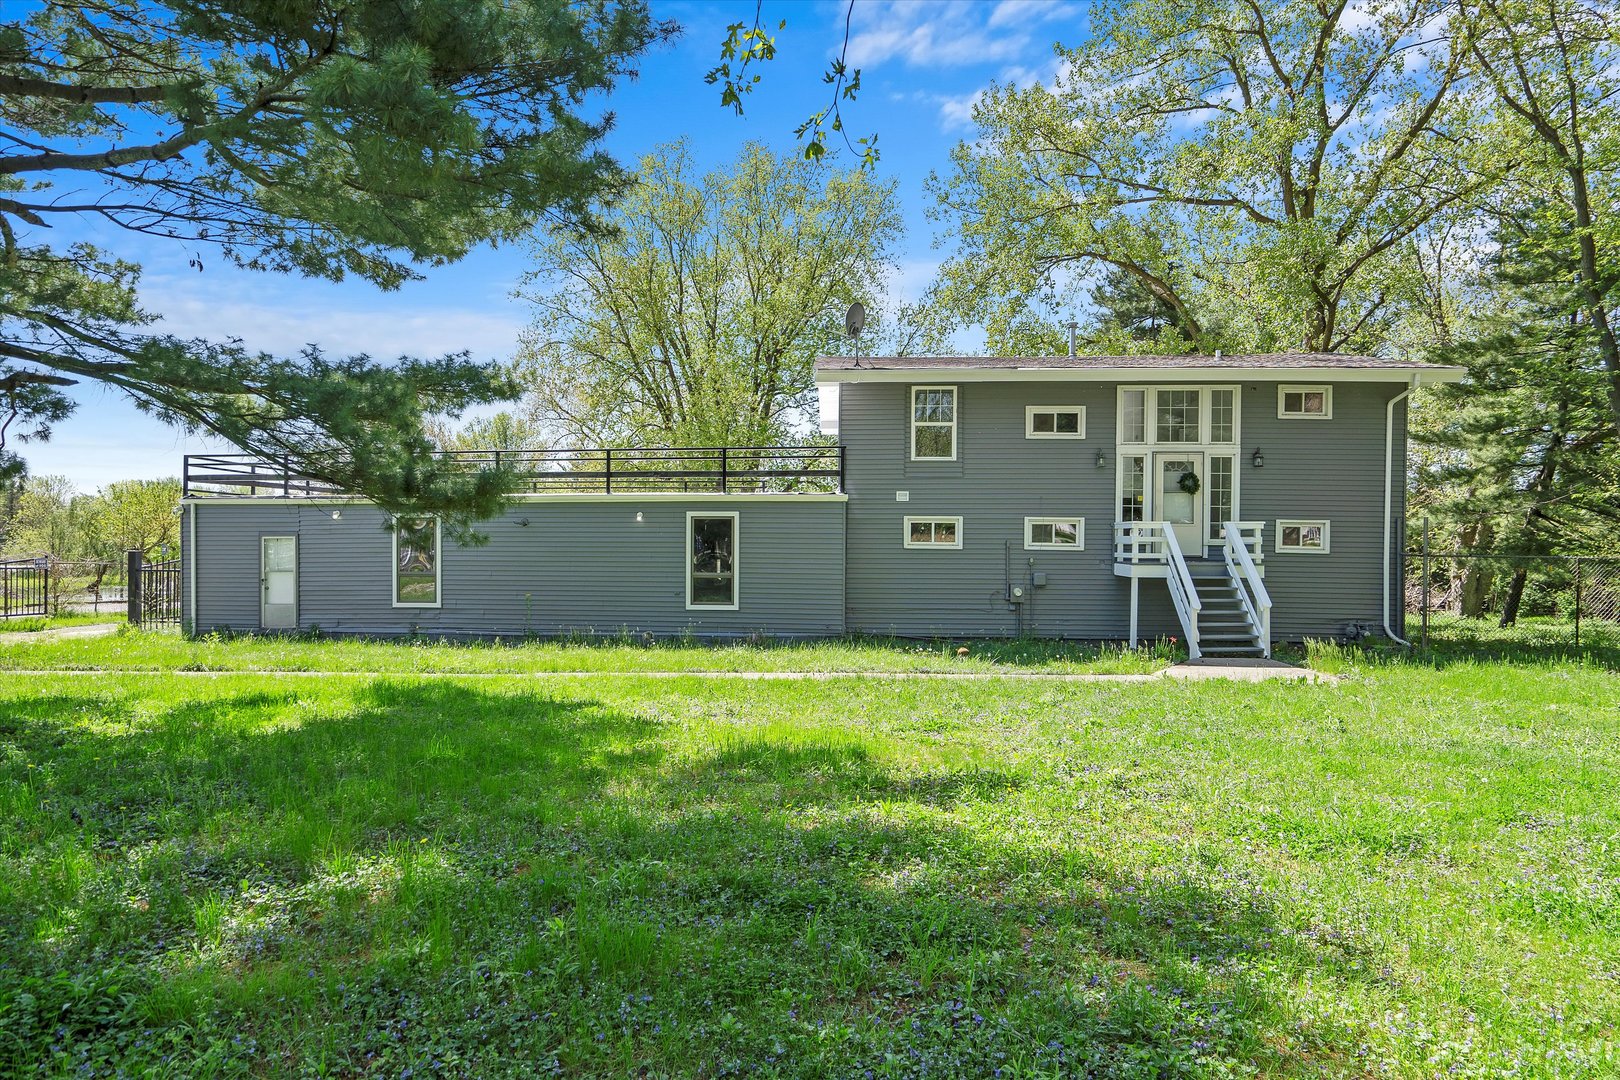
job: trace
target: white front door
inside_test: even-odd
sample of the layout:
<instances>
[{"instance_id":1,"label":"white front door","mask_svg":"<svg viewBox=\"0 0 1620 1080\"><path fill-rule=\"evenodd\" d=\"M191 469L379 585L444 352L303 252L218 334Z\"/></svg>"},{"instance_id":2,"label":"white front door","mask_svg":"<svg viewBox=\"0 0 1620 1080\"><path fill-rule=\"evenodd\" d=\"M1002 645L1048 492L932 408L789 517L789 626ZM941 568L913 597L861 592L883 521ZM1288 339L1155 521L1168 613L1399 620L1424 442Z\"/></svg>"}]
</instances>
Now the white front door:
<instances>
[{"instance_id":1,"label":"white front door","mask_svg":"<svg viewBox=\"0 0 1620 1080\"><path fill-rule=\"evenodd\" d=\"M261 538L261 627L265 629L294 629L297 624L297 567L296 538L291 536L266 536Z\"/></svg>"},{"instance_id":2,"label":"white front door","mask_svg":"<svg viewBox=\"0 0 1620 1080\"><path fill-rule=\"evenodd\" d=\"M1158 479L1156 517L1172 526L1184 557L1203 557L1206 532L1204 518L1204 454L1179 452L1156 454L1155 461Z\"/></svg>"}]
</instances>

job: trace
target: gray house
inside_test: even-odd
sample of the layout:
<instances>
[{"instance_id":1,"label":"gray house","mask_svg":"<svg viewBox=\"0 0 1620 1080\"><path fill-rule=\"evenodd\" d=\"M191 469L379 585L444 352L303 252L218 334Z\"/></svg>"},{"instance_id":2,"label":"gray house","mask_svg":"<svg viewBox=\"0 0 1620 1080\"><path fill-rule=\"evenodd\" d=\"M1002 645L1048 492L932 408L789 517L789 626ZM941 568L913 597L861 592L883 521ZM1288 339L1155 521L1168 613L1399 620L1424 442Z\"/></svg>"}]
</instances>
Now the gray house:
<instances>
[{"instance_id":1,"label":"gray house","mask_svg":"<svg viewBox=\"0 0 1620 1080\"><path fill-rule=\"evenodd\" d=\"M1460 379L1460 369L1332 353L1233 356L824 358L816 363L821 429L836 446L464 453L470 468L498 459L525 478L504 512L481 526L487 544L458 546L429 518L389 523L373 505L253 459L229 455L192 456L185 461L183 618L192 630L314 630L351 634L490 635L643 632L655 634L818 636L850 632L912 636L1039 636L1132 641L1175 634L1196 654L1268 654L1273 640L1400 633L1407 396L1416 385Z\"/></svg>"}]
</instances>

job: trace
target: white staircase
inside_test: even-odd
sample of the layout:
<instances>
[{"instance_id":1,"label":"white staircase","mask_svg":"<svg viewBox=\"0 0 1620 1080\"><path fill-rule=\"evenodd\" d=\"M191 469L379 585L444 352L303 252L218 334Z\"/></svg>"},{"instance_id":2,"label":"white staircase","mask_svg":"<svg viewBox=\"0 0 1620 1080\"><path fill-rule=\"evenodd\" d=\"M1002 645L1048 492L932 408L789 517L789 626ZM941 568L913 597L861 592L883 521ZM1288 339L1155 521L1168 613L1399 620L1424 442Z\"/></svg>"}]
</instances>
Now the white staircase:
<instances>
[{"instance_id":1,"label":"white staircase","mask_svg":"<svg viewBox=\"0 0 1620 1080\"><path fill-rule=\"evenodd\" d=\"M1202 655L1222 657L1262 657L1268 654L1263 628L1257 624L1245 602L1243 584L1232 575L1224 560L1189 560L1188 571L1199 599L1197 614L1197 638Z\"/></svg>"}]
</instances>

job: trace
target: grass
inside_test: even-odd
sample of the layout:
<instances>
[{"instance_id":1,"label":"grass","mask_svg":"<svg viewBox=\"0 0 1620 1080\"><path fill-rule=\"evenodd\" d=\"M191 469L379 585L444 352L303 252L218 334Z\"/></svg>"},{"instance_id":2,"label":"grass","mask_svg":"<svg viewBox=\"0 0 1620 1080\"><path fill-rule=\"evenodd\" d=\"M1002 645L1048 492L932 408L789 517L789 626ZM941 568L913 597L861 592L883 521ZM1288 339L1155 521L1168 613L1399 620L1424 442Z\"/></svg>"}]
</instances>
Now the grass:
<instances>
[{"instance_id":1,"label":"grass","mask_svg":"<svg viewBox=\"0 0 1620 1080\"><path fill-rule=\"evenodd\" d=\"M1133 650L1113 645L1028 639L988 641L915 641L856 637L815 641L755 640L726 645L633 636L544 640L449 641L427 638L387 641L310 636L240 637L214 634L191 640L173 631L130 631L110 637L33 643L0 650L0 669L81 669L317 671L416 672L483 674L570 672L701 671L920 672L948 671L990 673L1012 669L1062 673L1147 673L1162 668L1179 654L1168 642Z\"/></svg>"},{"instance_id":2,"label":"grass","mask_svg":"<svg viewBox=\"0 0 1620 1080\"><path fill-rule=\"evenodd\" d=\"M198 679L180 673L0 676L0 1075L502 1075L1063 1076L1597 1076L1620 1072L1620 681L1600 663L1535 655L1504 663L1439 652L1426 661L1317 645L1311 658L1348 676L1341 685L835 680L767 682L670 678L422 679L405 674L289 680L247 674ZM218 642L212 660L256 665L273 642ZM349 662L358 643L286 642ZM170 656L168 641L142 633L115 640ZM29 646L44 656L81 643Z\"/></svg>"}]
</instances>

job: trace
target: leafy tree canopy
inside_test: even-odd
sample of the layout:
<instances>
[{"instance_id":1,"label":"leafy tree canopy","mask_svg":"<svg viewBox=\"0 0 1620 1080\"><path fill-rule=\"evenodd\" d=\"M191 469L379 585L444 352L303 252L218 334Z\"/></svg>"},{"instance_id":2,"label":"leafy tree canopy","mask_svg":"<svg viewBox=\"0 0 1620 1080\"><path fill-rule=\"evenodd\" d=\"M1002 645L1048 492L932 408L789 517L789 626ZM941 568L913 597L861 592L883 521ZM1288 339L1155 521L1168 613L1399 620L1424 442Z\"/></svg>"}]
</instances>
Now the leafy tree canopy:
<instances>
[{"instance_id":1,"label":"leafy tree canopy","mask_svg":"<svg viewBox=\"0 0 1620 1080\"><path fill-rule=\"evenodd\" d=\"M276 0L160 0L136 5L89 0L47 0L0 23L0 407L11 413L11 434L40 438L72 408L61 387L82 380L106 382L167 422L214 435L371 497L385 507L480 517L495 509L504 477L451 471L432 459L420 418L514 395L517 388L503 372L456 356L379 365L367 357L270 357L232 341L186 340L152 331L157 315L137 305L138 263L95 245L52 243L48 228L70 216L121 229L143 250L170 241L199 267L216 259L247 268L340 279L352 274L389 289L417 274L416 267L454 261L478 243L518 238L538 220L588 231L594 202L623 190L628 178L597 146L611 118L588 116L587 99L629 73L634 56L672 27L653 24L643 0L348 0L333 4ZM20 471L18 454L0 445L0 470Z\"/></svg>"},{"instance_id":2,"label":"leafy tree canopy","mask_svg":"<svg viewBox=\"0 0 1620 1080\"><path fill-rule=\"evenodd\" d=\"M1030 311L1052 310L1099 267L1117 268L1172 313L1178 337L1206 348L1367 348L1409 283L1399 264L1403 245L1434 215L1485 190L1497 179L1474 138L1469 104L1457 91L1463 56L1443 30L1444 3L1377 0L1358 8L1273 1L1231 5L1217 0L1118 0L1093 9L1091 40L1076 48L1057 47L1061 69L1050 85L992 87L974 110L983 136L954 150L951 175L933 180L938 216L958 235L958 252L945 266L947 297L963 317L986 324L992 349Z\"/></svg>"},{"instance_id":3,"label":"leafy tree canopy","mask_svg":"<svg viewBox=\"0 0 1620 1080\"><path fill-rule=\"evenodd\" d=\"M890 253L902 229L892 185L880 184L868 173L747 146L735 163L700 176L680 143L643 159L640 184L613 208L607 234L554 229L535 243L535 268L520 292L537 310L519 357L530 373L531 406L544 423L573 445L764 445L789 437L810 405L814 356L842 346L844 309L854 300L872 301L893 269ZM924 330L894 336L915 343L930 335Z\"/></svg>"}]
</instances>

